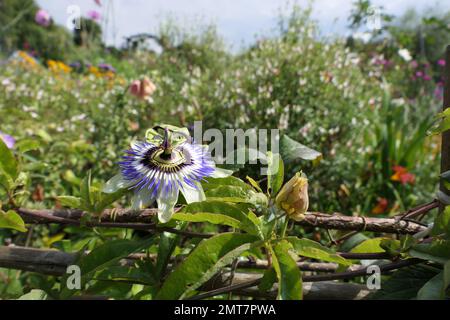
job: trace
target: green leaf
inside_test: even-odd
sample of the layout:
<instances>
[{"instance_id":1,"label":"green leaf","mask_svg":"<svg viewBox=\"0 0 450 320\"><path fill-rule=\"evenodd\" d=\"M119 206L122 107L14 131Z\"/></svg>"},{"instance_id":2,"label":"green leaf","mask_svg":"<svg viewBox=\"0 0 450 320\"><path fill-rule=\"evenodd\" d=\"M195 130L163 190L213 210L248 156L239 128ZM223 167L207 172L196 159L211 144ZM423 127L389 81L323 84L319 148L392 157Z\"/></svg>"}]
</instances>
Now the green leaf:
<instances>
[{"instance_id":1,"label":"green leaf","mask_svg":"<svg viewBox=\"0 0 450 320\"><path fill-rule=\"evenodd\" d=\"M436 236L442 234L446 234L446 236L450 238L450 206L447 206L444 211L438 213L434 221L434 223L432 231L432 235Z\"/></svg>"},{"instance_id":2,"label":"green leaf","mask_svg":"<svg viewBox=\"0 0 450 320\"><path fill-rule=\"evenodd\" d=\"M151 238L139 241L122 239L109 241L94 249L88 255L81 255L76 264L80 267L82 276L81 278L82 286L93 277L95 273L112 265L130 254L140 250L148 248L155 240L155 238ZM64 286L61 293L61 298L67 298L74 294L76 291L68 289ZM62 284L66 281L67 276L63 278Z\"/></svg>"},{"instance_id":3,"label":"green leaf","mask_svg":"<svg viewBox=\"0 0 450 320\"><path fill-rule=\"evenodd\" d=\"M295 261L291 256L289 251L293 250L292 244L283 239L272 248L272 263L278 279L278 299L285 300L301 300L303 295L302 290L302 282L301 273Z\"/></svg>"},{"instance_id":4,"label":"green leaf","mask_svg":"<svg viewBox=\"0 0 450 320\"><path fill-rule=\"evenodd\" d=\"M265 292L269 291L277 280L277 275L274 268L272 267L270 268L265 270L264 274L258 287L260 291Z\"/></svg>"},{"instance_id":5,"label":"green leaf","mask_svg":"<svg viewBox=\"0 0 450 320\"><path fill-rule=\"evenodd\" d=\"M268 180L269 192L274 198L278 192L283 184L284 178L284 166L282 158L279 154L273 154L272 152L268 152L268 169L267 174Z\"/></svg>"},{"instance_id":6,"label":"green leaf","mask_svg":"<svg viewBox=\"0 0 450 320\"><path fill-rule=\"evenodd\" d=\"M213 189L222 186L230 186L239 187L243 190L247 191L251 190L251 189L250 185L249 185L242 180L238 178L233 176L228 176L230 177L220 178L207 178L205 183L202 184L202 186L205 191Z\"/></svg>"},{"instance_id":7,"label":"green leaf","mask_svg":"<svg viewBox=\"0 0 450 320\"><path fill-rule=\"evenodd\" d=\"M32 290L26 294L25 294L18 298L18 300L47 300L48 296L46 292L42 290L36 289L34 289Z\"/></svg>"},{"instance_id":8,"label":"green leaf","mask_svg":"<svg viewBox=\"0 0 450 320\"><path fill-rule=\"evenodd\" d=\"M241 222L237 220L226 215L214 213L197 213L193 214L179 213L175 213L172 217L173 219L182 221L191 222L208 222L214 224L218 224L230 226L234 228L238 228Z\"/></svg>"},{"instance_id":9,"label":"green leaf","mask_svg":"<svg viewBox=\"0 0 450 320\"><path fill-rule=\"evenodd\" d=\"M338 255L328 248L323 246L317 242L304 238L300 239L296 237L287 237L287 241L289 241L300 256L336 263L347 266L352 265L352 262Z\"/></svg>"},{"instance_id":10,"label":"green leaf","mask_svg":"<svg viewBox=\"0 0 450 320\"><path fill-rule=\"evenodd\" d=\"M381 253L386 251L381 247L381 245L382 241L387 239L389 238L383 238L379 237L381 238L374 238L366 240L354 247L351 251L353 253Z\"/></svg>"},{"instance_id":11,"label":"green leaf","mask_svg":"<svg viewBox=\"0 0 450 320\"><path fill-rule=\"evenodd\" d=\"M155 272L155 278L159 280L165 275L168 263L172 254L180 240L181 237L178 235L166 232L162 232L160 235L160 240L158 246L158 252L156 265Z\"/></svg>"},{"instance_id":12,"label":"green leaf","mask_svg":"<svg viewBox=\"0 0 450 320\"><path fill-rule=\"evenodd\" d=\"M432 278L418 291L417 298L419 300L433 300L440 299L443 286L443 273L441 272Z\"/></svg>"},{"instance_id":13,"label":"green leaf","mask_svg":"<svg viewBox=\"0 0 450 320\"><path fill-rule=\"evenodd\" d=\"M449 260L444 264L443 277L443 285L441 295L442 299L446 297L446 292L450 285L450 260Z\"/></svg>"},{"instance_id":14,"label":"green leaf","mask_svg":"<svg viewBox=\"0 0 450 320\"><path fill-rule=\"evenodd\" d=\"M22 232L26 232L25 224L23 220L19 214L12 210L9 210L9 211L5 213L2 211L0 211L0 228L14 229L15 230Z\"/></svg>"},{"instance_id":15,"label":"green leaf","mask_svg":"<svg viewBox=\"0 0 450 320\"><path fill-rule=\"evenodd\" d=\"M439 263L444 264L450 259L450 240L444 240L436 239L431 243L422 243L413 245L409 252L412 257L414 257L426 260L434 261Z\"/></svg>"},{"instance_id":16,"label":"green leaf","mask_svg":"<svg viewBox=\"0 0 450 320\"><path fill-rule=\"evenodd\" d=\"M77 197L71 196L58 196L57 199L61 204L61 205L77 209L81 208L82 204L82 199Z\"/></svg>"},{"instance_id":17,"label":"green leaf","mask_svg":"<svg viewBox=\"0 0 450 320\"><path fill-rule=\"evenodd\" d=\"M200 286L209 279L224 266L230 263L234 259L244 252L250 249L252 244L259 239L253 235L234 233L222 233L211 238L203 240L198 245L189 255L167 278L155 299L179 299L185 296Z\"/></svg>"},{"instance_id":18,"label":"green leaf","mask_svg":"<svg viewBox=\"0 0 450 320\"><path fill-rule=\"evenodd\" d=\"M280 152L285 162L290 162L298 159L311 160L320 160L322 156L321 153L306 146L292 139L286 135L282 135L280 142Z\"/></svg>"},{"instance_id":19,"label":"green leaf","mask_svg":"<svg viewBox=\"0 0 450 320\"><path fill-rule=\"evenodd\" d=\"M93 209L92 203L91 190L91 172L89 171L88 173L82 181L81 185L80 186L80 194L83 201L83 205L90 209L89 210Z\"/></svg>"},{"instance_id":20,"label":"green leaf","mask_svg":"<svg viewBox=\"0 0 450 320\"><path fill-rule=\"evenodd\" d=\"M256 181L252 178L248 176L246 176L246 178L249 182L255 189L257 191L262 193L263 192L258 182Z\"/></svg>"},{"instance_id":21,"label":"green leaf","mask_svg":"<svg viewBox=\"0 0 450 320\"><path fill-rule=\"evenodd\" d=\"M112 204L117 200L124 196L125 194L129 192L129 190L125 189L120 189L115 192L111 193L105 193L99 192L98 194L100 199L94 204L95 210L95 212L99 213L101 212Z\"/></svg>"},{"instance_id":22,"label":"green leaf","mask_svg":"<svg viewBox=\"0 0 450 320\"><path fill-rule=\"evenodd\" d=\"M95 275L95 280L102 281L124 281L142 284L147 285L155 285L155 280L153 277L153 275L139 268L134 267L112 266L106 268Z\"/></svg>"},{"instance_id":23,"label":"green leaf","mask_svg":"<svg viewBox=\"0 0 450 320\"><path fill-rule=\"evenodd\" d=\"M194 214L205 213L225 215L234 220L230 220L230 222L238 221L239 223L237 227L253 235L260 235L261 232L259 227L259 223L257 223L248 216L246 212L248 212L249 205L243 204L239 205L227 203L216 201L202 201L204 202L192 203L183 208L182 212Z\"/></svg>"},{"instance_id":24,"label":"green leaf","mask_svg":"<svg viewBox=\"0 0 450 320\"><path fill-rule=\"evenodd\" d=\"M262 205L267 204L267 199L264 194L255 192L250 186L246 186L250 189L245 189L239 186L226 186L222 185L211 189L204 190L207 200L212 201L217 201L237 203L249 203L257 205Z\"/></svg>"},{"instance_id":25,"label":"green leaf","mask_svg":"<svg viewBox=\"0 0 450 320\"><path fill-rule=\"evenodd\" d=\"M17 141L16 147L20 152L24 153L32 150L36 150L39 149L40 145L40 142L37 140L29 139L25 139L18 142Z\"/></svg>"},{"instance_id":26,"label":"green leaf","mask_svg":"<svg viewBox=\"0 0 450 320\"><path fill-rule=\"evenodd\" d=\"M417 292L433 277L439 272L425 265L415 265L394 271L387 279L383 280L381 288L369 296L369 299L379 299L386 300L403 299L401 300L414 299L417 297Z\"/></svg>"},{"instance_id":27,"label":"green leaf","mask_svg":"<svg viewBox=\"0 0 450 320\"><path fill-rule=\"evenodd\" d=\"M0 171L3 171L8 175L14 180L17 178L18 174L18 168L16 160L13 154L3 141L4 140L0 139Z\"/></svg>"}]
</instances>

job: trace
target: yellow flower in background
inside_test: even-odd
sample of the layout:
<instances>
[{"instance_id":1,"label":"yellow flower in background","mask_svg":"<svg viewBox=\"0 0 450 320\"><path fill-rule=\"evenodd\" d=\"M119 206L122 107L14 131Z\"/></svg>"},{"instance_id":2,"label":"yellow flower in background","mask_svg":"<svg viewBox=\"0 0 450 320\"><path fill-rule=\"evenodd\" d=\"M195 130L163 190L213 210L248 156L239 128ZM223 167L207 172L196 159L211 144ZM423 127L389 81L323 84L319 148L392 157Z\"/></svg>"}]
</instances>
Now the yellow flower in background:
<instances>
[{"instance_id":1,"label":"yellow flower in background","mask_svg":"<svg viewBox=\"0 0 450 320\"><path fill-rule=\"evenodd\" d=\"M27 53L23 51L18 51L17 55L21 58L21 62L27 66L34 67L37 65L37 64L34 58L33 58Z\"/></svg>"},{"instance_id":2,"label":"yellow flower in background","mask_svg":"<svg viewBox=\"0 0 450 320\"><path fill-rule=\"evenodd\" d=\"M56 73L70 73L72 70L72 68L64 63L60 61L50 60L48 60L47 63L48 68L53 72Z\"/></svg>"},{"instance_id":3,"label":"yellow flower in background","mask_svg":"<svg viewBox=\"0 0 450 320\"><path fill-rule=\"evenodd\" d=\"M278 208L284 210L287 214L289 218L299 221L304 219L304 214L307 212L309 204L308 187L308 181L306 177L302 172L298 172L284 185L278 194L275 200L276 204Z\"/></svg>"},{"instance_id":4,"label":"yellow flower in background","mask_svg":"<svg viewBox=\"0 0 450 320\"><path fill-rule=\"evenodd\" d=\"M90 66L88 70L89 72L97 77L102 77L103 75L99 68L98 68L94 66Z\"/></svg>"}]
</instances>

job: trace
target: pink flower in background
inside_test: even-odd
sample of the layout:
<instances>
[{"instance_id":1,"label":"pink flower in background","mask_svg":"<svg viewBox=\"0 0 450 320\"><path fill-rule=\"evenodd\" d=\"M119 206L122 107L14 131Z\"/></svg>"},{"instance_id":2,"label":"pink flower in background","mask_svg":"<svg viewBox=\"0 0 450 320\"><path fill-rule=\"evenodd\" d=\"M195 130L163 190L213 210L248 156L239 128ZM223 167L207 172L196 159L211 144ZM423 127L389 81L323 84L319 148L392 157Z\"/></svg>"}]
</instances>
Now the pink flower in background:
<instances>
[{"instance_id":1,"label":"pink flower in background","mask_svg":"<svg viewBox=\"0 0 450 320\"><path fill-rule=\"evenodd\" d=\"M443 59L439 59L441 60L438 60L437 64L440 66L445 66L446 65L446 61Z\"/></svg>"},{"instance_id":2,"label":"pink flower in background","mask_svg":"<svg viewBox=\"0 0 450 320\"><path fill-rule=\"evenodd\" d=\"M431 76L430 76L427 74L426 73L423 77L424 80L426 81L430 81L432 79Z\"/></svg>"},{"instance_id":3,"label":"pink flower in background","mask_svg":"<svg viewBox=\"0 0 450 320\"><path fill-rule=\"evenodd\" d=\"M99 6L101 6L101 1L99 0L94 0L95 3Z\"/></svg>"},{"instance_id":4,"label":"pink flower in background","mask_svg":"<svg viewBox=\"0 0 450 320\"><path fill-rule=\"evenodd\" d=\"M90 11L88 11L87 14L88 18L92 19L92 20L96 21L100 20L101 16L101 15L98 11L92 10Z\"/></svg>"},{"instance_id":5,"label":"pink flower in background","mask_svg":"<svg viewBox=\"0 0 450 320\"><path fill-rule=\"evenodd\" d=\"M14 137L11 136L0 131L0 140L2 140L9 149L12 149L14 146L16 141Z\"/></svg>"},{"instance_id":6,"label":"pink flower in background","mask_svg":"<svg viewBox=\"0 0 450 320\"><path fill-rule=\"evenodd\" d=\"M35 18L35 22L40 25L45 27L49 26L51 22L51 18L48 12L42 9L39 9L36 13Z\"/></svg>"},{"instance_id":7,"label":"pink flower in background","mask_svg":"<svg viewBox=\"0 0 450 320\"><path fill-rule=\"evenodd\" d=\"M423 76L423 72L421 71L417 71L415 75L417 76L415 77L421 78Z\"/></svg>"},{"instance_id":8,"label":"pink flower in background","mask_svg":"<svg viewBox=\"0 0 450 320\"><path fill-rule=\"evenodd\" d=\"M418 67L418 62L416 60L412 60L414 61L411 61L410 66L415 69L416 68Z\"/></svg>"},{"instance_id":9,"label":"pink flower in background","mask_svg":"<svg viewBox=\"0 0 450 320\"><path fill-rule=\"evenodd\" d=\"M145 77L141 80L134 80L131 84L129 88L131 94L136 97L144 100L149 98L153 93L156 89L155 85L149 78Z\"/></svg>"}]
</instances>

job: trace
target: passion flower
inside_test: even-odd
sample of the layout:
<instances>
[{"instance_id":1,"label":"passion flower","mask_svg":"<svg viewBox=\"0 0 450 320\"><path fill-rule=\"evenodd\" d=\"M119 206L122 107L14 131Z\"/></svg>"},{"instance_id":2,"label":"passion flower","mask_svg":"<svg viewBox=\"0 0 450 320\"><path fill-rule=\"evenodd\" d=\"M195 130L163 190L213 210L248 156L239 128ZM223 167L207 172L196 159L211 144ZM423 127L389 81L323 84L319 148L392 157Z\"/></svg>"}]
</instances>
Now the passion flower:
<instances>
[{"instance_id":1,"label":"passion flower","mask_svg":"<svg viewBox=\"0 0 450 320\"><path fill-rule=\"evenodd\" d=\"M231 174L231 171L216 168L207 147L193 142L186 130L174 130L172 126L166 126L165 128L159 127L159 129L164 129L164 135L153 135L150 139L147 135L147 141L141 141L135 142L123 157L123 161L119 162L121 172L108 181L102 191L111 193L123 188L127 188L134 191L134 195L132 199L132 208L136 210L146 208L156 200L158 207L158 218L160 222L165 223L169 221L174 212L174 207L177 202L180 190L187 203L198 202L205 200L205 196L200 182L207 177L225 177Z\"/></svg>"}]
</instances>

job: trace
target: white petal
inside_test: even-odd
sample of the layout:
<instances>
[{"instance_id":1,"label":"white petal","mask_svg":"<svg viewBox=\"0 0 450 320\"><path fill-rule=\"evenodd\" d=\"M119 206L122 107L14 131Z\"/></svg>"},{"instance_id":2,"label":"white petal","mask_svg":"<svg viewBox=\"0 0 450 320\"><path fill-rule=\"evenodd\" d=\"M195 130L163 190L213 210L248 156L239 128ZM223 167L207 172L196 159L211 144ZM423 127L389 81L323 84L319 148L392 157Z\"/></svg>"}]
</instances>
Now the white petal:
<instances>
[{"instance_id":1,"label":"white petal","mask_svg":"<svg viewBox=\"0 0 450 320\"><path fill-rule=\"evenodd\" d=\"M233 174L233 172L232 170L228 170L216 167L214 173L210 176L213 178L224 178L229 176Z\"/></svg>"},{"instance_id":2,"label":"white petal","mask_svg":"<svg viewBox=\"0 0 450 320\"><path fill-rule=\"evenodd\" d=\"M185 183L183 184L183 188L180 188L181 191L187 203L200 202L206 200L206 196L205 195L202 187L200 183L196 182L195 184L198 188L194 188L190 186Z\"/></svg>"},{"instance_id":3,"label":"white petal","mask_svg":"<svg viewBox=\"0 0 450 320\"><path fill-rule=\"evenodd\" d=\"M108 181L107 181L103 187L102 191L105 193L113 193L119 190L120 189L128 188L133 183L124 179L121 173L119 173L113 177Z\"/></svg>"},{"instance_id":4,"label":"white petal","mask_svg":"<svg viewBox=\"0 0 450 320\"><path fill-rule=\"evenodd\" d=\"M133 196L131 200L132 204L132 209L135 210L139 210L143 209L147 207L154 202L155 198L152 194L151 191L146 188L144 188L138 192Z\"/></svg>"},{"instance_id":5,"label":"white petal","mask_svg":"<svg viewBox=\"0 0 450 320\"><path fill-rule=\"evenodd\" d=\"M174 212L174 207L178 199L179 191L178 187L173 187L168 193L162 188L158 195L157 199L158 209L158 218L161 223L165 223L170 220Z\"/></svg>"}]
</instances>

